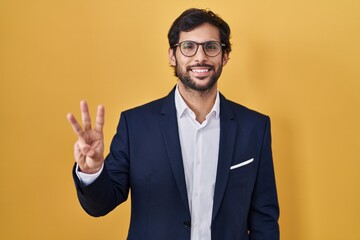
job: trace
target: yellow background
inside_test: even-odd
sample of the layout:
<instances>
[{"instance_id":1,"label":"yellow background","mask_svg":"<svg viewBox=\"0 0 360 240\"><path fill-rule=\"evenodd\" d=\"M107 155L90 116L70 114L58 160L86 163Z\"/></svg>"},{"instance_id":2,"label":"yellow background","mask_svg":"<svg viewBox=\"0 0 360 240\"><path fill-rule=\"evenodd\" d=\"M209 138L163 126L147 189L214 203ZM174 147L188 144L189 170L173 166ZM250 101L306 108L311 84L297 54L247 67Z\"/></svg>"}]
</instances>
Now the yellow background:
<instances>
[{"instance_id":1,"label":"yellow background","mask_svg":"<svg viewBox=\"0 0 360 240\"><path fill-rule=\"evenodd\" d=\"M79 100L87 99L93 114L99 102L106 106L105 140L107 149L114 133L121 111L166 95L176 82L167 60L167 32L173 20L184 10L190 7L210 8L224 18L232 28L233 52L220 80L220 90L226 97L271 116L272 124L274 160L281 208L281 236L287 240L360 240L360 42L360 0L307 0L299 1L277 0L268 1L262 0L222 1L208 0L155 0L151 1L97 0L0 0L0 234L0 239L80 240L99 239L125 239L129 220L129 203L122 205L104 218L92 218L82 210L77 200L71 174L73 163L73 144L76 138L65 117L68 110L79 116Z\"/></svg>"}]
</instances>

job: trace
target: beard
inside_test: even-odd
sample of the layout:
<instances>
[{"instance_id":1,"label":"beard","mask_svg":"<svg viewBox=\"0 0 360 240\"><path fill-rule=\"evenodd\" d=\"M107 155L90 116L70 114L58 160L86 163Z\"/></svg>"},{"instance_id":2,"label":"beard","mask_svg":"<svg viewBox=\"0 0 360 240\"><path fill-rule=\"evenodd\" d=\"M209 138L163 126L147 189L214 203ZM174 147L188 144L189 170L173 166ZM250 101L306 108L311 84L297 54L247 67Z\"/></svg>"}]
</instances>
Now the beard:
<instances>
[{"instance_id":1,"label":"beard","mask_svg":"<svg viewBox=\"0 0 360 240\"><path fill-rule=\"evenodd\" d=\"M214 66L205 64L199 64L191 66L187 66L186 71L181 70L181 69L178 64L176 64L175 69L175 76L179 78L179 79L184 85L184 86L196 91L200 92L204 92L210 89L215 85L219 78L222 72L222 64L216 71ZM204 85L200 85L195 82L188 73L189 72L191 67L207 67L211 69L211 70L215 72L210 76L210 80ZM201 80L206 79L204 78L197 78Z\"/></svg>"}]
</instances>

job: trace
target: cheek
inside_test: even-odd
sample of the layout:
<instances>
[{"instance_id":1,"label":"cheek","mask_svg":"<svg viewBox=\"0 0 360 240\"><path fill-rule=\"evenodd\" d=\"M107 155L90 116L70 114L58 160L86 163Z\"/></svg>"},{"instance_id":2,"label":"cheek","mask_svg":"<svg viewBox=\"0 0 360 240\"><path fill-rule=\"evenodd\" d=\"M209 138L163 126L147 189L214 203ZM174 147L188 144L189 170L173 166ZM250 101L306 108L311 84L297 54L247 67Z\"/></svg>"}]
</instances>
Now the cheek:
<instances>
[{"instance_id":1,"label":"cheek","mask_svg":"<svg viewBox=\"0 0 360 240\"><path fill-rule=\"evenodd\" d=\"M177 67L182 68L180 69L185 69L186 67L189 63L180 57L181 58L177 58L175 63Z\"/></svg>"}]
</instances>

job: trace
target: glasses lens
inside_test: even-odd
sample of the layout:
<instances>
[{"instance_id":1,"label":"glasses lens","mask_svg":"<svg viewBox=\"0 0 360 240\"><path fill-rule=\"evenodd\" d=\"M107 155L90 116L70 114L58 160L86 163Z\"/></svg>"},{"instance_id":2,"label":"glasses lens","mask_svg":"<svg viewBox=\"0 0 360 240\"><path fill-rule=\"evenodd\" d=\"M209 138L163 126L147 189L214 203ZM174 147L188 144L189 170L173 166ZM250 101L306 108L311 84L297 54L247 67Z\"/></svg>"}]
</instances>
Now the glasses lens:
<instances>
[{"instance_id":1,"label":"glasses lens","mask_svg":"<svg viewBox=\"0 0 360 240\"><path fill-rule=\"evenodd\" d=\"M197 43L193 41L185 41L180 43L180 50L184 56L191 57L195 55L198 49L199 45L202 45L205 52L207 56L213 57L217 56L221 51L222 47L220 43L216 41L210 41L203 43Z\"/></svg>"},{"instance_id":2,"label":"glasses lens","mask_svg":"<svg viewBox=\"0 0 360 240\"><path fill-rule=\"evenodd\" d=\"M197 44L195 42L189 41L185 41L181 43L180 48L181 52L186 56L192 56L196 53L197 49Z\"/></svg>"},{"instance_id":3,"label":"glasses lens","mask_svg":"<svg viewBox=\"0 0 360 240\"><path fill-rule=\"evenodd\" d=\"M209 41L204 44L204 49L205 53L209 56L215 56L219 54L221 50L221 47L220 43L213 41Z\"/></svg>"}]
</instances>

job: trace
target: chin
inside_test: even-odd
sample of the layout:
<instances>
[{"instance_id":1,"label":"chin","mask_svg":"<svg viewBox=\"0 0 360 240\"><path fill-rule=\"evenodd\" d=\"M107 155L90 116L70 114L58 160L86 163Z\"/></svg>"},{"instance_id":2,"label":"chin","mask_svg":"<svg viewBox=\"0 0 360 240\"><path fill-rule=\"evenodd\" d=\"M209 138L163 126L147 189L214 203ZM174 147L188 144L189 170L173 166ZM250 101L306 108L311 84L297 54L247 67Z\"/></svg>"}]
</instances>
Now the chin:
<instances>
[{"instance_id":1,"label":"chin","mask_svg":"<svg viewBox=\"0 0 360 240\"><path fill-rule=\"evenodd\" d=\"M189 88L196 91L200 92L204 92L210 90L216 86L216 82L218 81L214 81L210 79L208 80L195 80L183 79L181 81L186 88Z\"/></svg>"}]
</instances>

